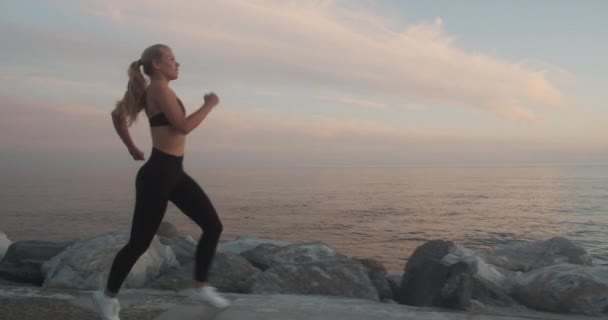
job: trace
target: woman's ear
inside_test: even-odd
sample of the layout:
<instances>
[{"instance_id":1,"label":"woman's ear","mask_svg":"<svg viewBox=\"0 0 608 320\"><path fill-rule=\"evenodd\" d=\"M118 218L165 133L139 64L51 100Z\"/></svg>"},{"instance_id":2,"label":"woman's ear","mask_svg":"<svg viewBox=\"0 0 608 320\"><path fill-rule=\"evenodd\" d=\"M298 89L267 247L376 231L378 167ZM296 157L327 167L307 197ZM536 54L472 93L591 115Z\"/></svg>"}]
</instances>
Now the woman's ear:
<instances>
[{"instance_id":1,"label":"woman's ear","mask_svg":"<svg viewBox=\"0 0 608 320\"><path fill-rule=\"evenodd\" d=\"M160 69L161 63L160 59L153 59L151 65L152 65L152 69L154 70L158 70Z\"/></svg>"}]
</instances>

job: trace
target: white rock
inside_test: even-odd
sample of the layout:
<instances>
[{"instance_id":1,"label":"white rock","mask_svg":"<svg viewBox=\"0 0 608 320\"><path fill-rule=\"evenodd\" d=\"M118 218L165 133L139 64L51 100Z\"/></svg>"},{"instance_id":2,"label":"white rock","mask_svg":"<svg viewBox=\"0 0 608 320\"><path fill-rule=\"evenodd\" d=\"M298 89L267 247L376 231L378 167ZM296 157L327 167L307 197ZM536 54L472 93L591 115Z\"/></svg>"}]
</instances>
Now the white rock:
<instances>
[{"instance_id":1,"label":"white rock","mask_svg":"<svg viewBox=\"0 0 608 320\"><path fill-rule=\"evenodd\" d=\"M277 241L265 239L249 237L245 236L238 236L235 240L223 243L219 245L217 251L219 252L240 254L246 251L248 251L262 244L271 244L279 246L285 246L291 243L281 241Z\"/></svg>"},{"instance_id":2,"label":"white rock","mask_svg":"<svg viewBox=\"0 0 608 320\"><path fill-rule=\"evenodd\" d=\"M6 234L2 232L0 232L0 261L4 256L8 248L11 244L12 243L8 238Z\"/></svg>"},{"instance_id":3,"label":"white rock","mask_svg":"<svg viewBox=\"0 0 608 320\"><path fill-rule=\"evenodd\" d=\"M77 241L61 253L43 264L42 269L45 279L43 287L71 288L89 290L99 289L105 286L110 269L117 252L127 243L129 235L111 233ZM121 288L141 288L158 277L164 271L171 267L178 267L179 265L171 248L160 243L156 235L149 248L138 260L131 270L126 280Z\"/></svg>"}]
</instances>

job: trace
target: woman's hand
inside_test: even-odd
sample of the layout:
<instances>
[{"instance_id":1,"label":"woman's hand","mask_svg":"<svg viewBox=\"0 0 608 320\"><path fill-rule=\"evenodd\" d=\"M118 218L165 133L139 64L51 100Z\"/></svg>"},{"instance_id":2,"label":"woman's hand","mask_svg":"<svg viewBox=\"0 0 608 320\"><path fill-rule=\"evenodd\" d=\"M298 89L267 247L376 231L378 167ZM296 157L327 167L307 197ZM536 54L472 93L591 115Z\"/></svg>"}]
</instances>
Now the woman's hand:
<instances>
[{"instance_id":1,"label":"woman's hand","mask_svg":"<svg viewBox=\"0 0 608 320\"><path fill-rule=\"evenodd\" d=\"M139 160L145 160L144 155L144 153L136 147L133 147L129 149L129 151L134 160L138 161Z\"/></svg>"},{"instance_id":2,"label":"woman's hand","mask_svg":"<svg viewBox=\"0 0 608 320\"><path fill-rule=\"evenodd\" d=\"M219 99L217 95L214 93L209 93L204 96L205 105L207 105L212 108L218 104L219 103Z\"/></svg>"}]
</instances>

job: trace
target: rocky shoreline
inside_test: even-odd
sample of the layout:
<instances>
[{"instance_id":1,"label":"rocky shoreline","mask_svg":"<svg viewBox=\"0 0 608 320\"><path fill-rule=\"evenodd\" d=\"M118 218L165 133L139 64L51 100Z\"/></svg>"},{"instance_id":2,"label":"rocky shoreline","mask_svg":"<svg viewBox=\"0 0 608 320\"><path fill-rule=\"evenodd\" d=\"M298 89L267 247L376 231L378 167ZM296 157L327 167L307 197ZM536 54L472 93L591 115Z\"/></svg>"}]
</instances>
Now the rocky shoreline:
<instances>
[{"instance_id":1,"label":"rocky shoreline","mask_svg":"<svg viewBox=\"0 0 608 320\"><path fill-rule=\"evenodd\" d=\"M381 262L371 259L347 257L321 242L291 243L247 237L238 238L220 245L210 273L210 283L224 293L255 296L284 295L338 297L363 300L388 305L444 308L471 314L503 308L515 312L534 310L554 313L608 316L608 267L595 265L585 249L562 237L475 251L445 240L432 240L418 247L407 260L402 273L389 275ZM110 233L70 242L23 241L12 243L0 232L0 281L0 286L28 286L46 290L95 290L104 286L113 256L127 242L128 234ZM168 293L177 293L192 287L194 239L180 234L172 225L164 222L149 249L138 261L123 286L123 290L157 290Z\"/></svg>"}]
</instances>

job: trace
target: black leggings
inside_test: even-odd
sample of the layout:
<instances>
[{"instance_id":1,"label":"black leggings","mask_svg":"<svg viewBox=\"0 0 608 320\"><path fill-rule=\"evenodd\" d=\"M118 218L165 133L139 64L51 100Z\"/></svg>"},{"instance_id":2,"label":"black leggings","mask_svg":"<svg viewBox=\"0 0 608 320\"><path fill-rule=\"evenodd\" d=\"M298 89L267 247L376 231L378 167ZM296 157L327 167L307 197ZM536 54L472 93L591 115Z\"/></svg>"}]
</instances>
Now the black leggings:
<instances>
[{"instance_id":1,"label":"black leggings","mask_svg":"<svg viewBox=\"0 0 608 320\"><path fill-rule=\"evenodd\" d=\"M196 281L203 282L207 280L208 273L223 227L214 207L207 196L198 184L182 170L183 157L170 155L153 148L150 158L140 169L136 178L136 200L129 242L118 252L113 262L106 287L110 293L117 293L137 260L148 248L156 233L165 213L168 201L172 202L201 228L203 233L199 240L196 251L194 277Z\"/></svg>"}]
</instances>

